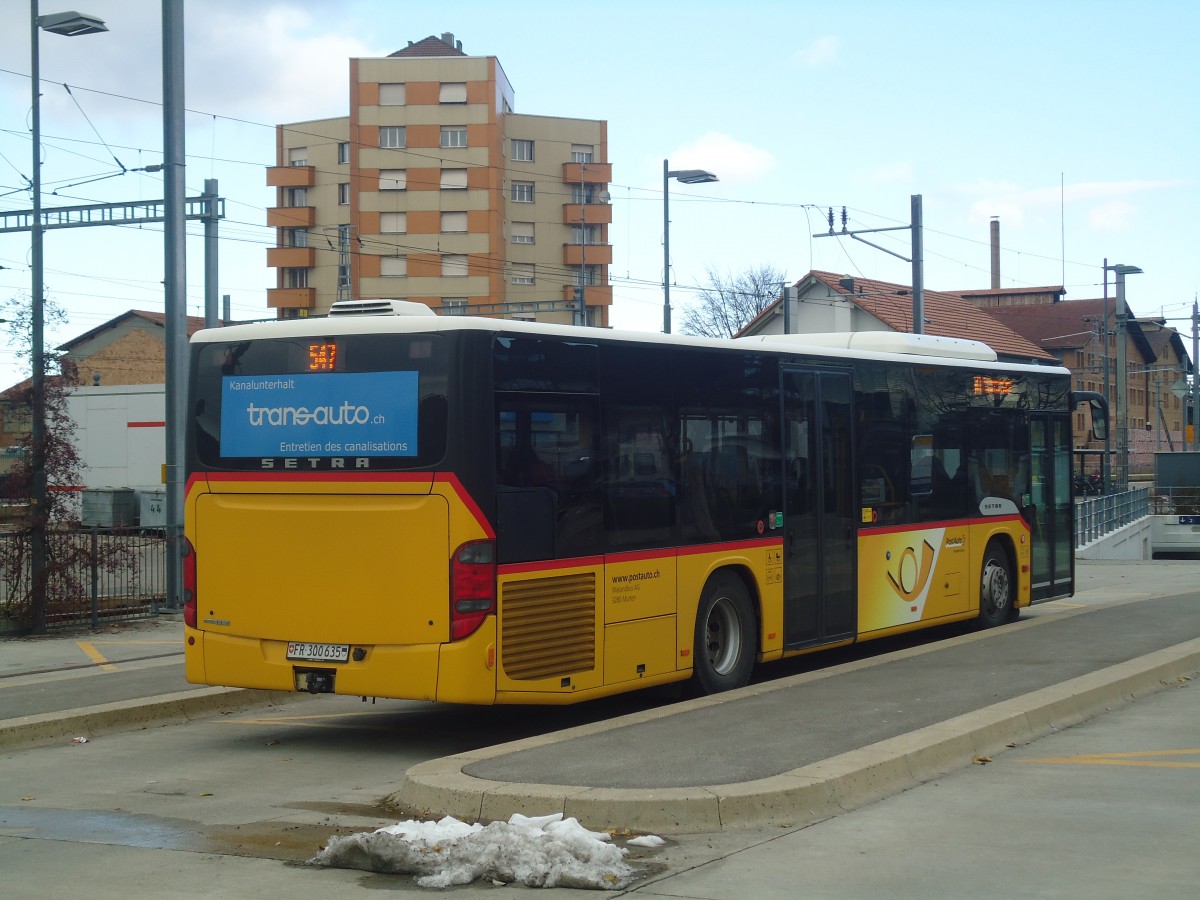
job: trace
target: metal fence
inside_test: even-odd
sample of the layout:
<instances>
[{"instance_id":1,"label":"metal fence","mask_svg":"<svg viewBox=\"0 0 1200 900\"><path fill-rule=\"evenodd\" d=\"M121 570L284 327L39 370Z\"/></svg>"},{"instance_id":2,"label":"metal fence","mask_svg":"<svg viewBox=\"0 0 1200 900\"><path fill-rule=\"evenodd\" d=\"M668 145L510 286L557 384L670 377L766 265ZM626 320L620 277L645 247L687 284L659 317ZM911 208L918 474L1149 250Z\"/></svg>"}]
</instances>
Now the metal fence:
<instances>
[{"instance_id":1,"label":"metal fence","mask_svg":"<svg viewBox=\"0 0 1200 900\"><path fill-rule=\"evenodd\" d=\"M1076 549L1115 531L1120 528L1151 514L1150 487L1140 487L1123 492L1094 497L1077 499L1075 506Z\"/></svg>"},{"instance_id":2,"label":"metal fence","mask_svg":"<svg viewBox=\"0 0 1200 900\"><path fill-rule=\"evenodd\" d=\"M96 627L102 622L154 617L166 603L166 539L160 531L134 532L119 530L85 529L70 531L53 531L47 533L47 624L49 628L86 624ZM0 533L0 617L18 627L29 615L29 537L27 532Z\"/></svg>"}]
</instances>

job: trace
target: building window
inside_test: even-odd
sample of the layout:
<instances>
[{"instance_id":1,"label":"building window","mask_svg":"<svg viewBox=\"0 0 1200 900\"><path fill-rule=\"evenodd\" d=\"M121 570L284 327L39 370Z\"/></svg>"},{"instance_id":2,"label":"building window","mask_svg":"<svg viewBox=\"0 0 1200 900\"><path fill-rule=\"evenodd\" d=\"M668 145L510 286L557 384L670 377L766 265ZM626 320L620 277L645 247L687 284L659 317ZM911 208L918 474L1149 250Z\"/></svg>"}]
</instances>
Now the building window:
<instances>
[{"instance_id":1,"label":"building window","mask_svg":"<svg viewBox=\"0 0 1200 900\"><path fill-rule=\"evenodd\" d=\"M441 169L440 188L443 190L465 190L468 186L466 169Z\"/></svg>"},{"instance_id":2,"label":"building window","mask_svg":"<svg viewBox=\"0 0 1200 900\"><path fill-rule=\"evenodd\" d=\"M576 244L597 244L598 226L592 225L577 225L572 225L571 234L571 243Z\"/></svg>"},{"instance_id":3,"label":"building window","mask_svg":"<svg viewBox=\"0 0 1200 900\"><path fill-rule=\"evenodd\" d=\"M337 145L337 160L339 164L348 164L350 161L350 146L349 142L339 142Z\"/></svg>"},{"instance_id":4,"label":"building window","mask_svg":"<svg viewBox=\"0 0 1200 900\"><path fill-rule=\"evenodd\" d=\"M446 233L464 233L468 231L468 218L466 212L461 211L457 212L441 212L441 232Z\"/></svg>"},{"instance_id":5,"label":"building window","mask_svg":"<svg viewBox=\"0 0 1200 900\"><path fill-rule=\"evenodd\" d=\"M526 222L512 222L510 228L511 242L515 244L533 244L535 241L535 228L534 223Z\"/></svg>"},{"instance_id":6,"label":"building window","mask_svg":"<svg viewBox=\"0 0 1200 900\"><path fill-rule=\"evenodd\" d=\"M442 313L445 315L465 315L467 312L468 302L467 298L442 298Z\"/></svg>"},{"instance_id":7,"label":"building window","mask_svg":"<svg viewBox=\"0 0 1200 900\"><path fill-rule=\"evenodd\" d=\"M287 247L307 247L307 230L302 228L284 228L282 231L282 246Z\"/></svg>"},{"instance_id":8,"label":"building window","mask_svg":"<svg viewBox=\"0 0 1200 900\"><path fill-rule=\"evenodd\" d=\"M304 288L308 287L308 268L287 268L282 270L283 274L284 286L289 289Z\"/></svg>"},{"instance_id":9,"label":"building window","mask_svg":"<svg viewBox=\"0 0 1200 900\"><path fill-rule=\"evenodd\" d=\"M406 145L405 126L381 126L379 130L380 140L379 144L381 148L394 149L403 149Z\"/></svg>"},{"instance_id":10,"label":"building window","mask_svg":"<svg viewBox=\"0 0 1200 900\"><path fill-rule=\"evenodd\" d=\"M406 190L406 169L381 169L379 177L379 191Z\"/></svg>"},{"instance_id":11,"label":"building window","mask_svg":"<svg viewBox=\"0 0 1200 900\"><path fill-rule=\"evenodd\" d=\"M571 190L571 204L590 204L595 202L595 187L592 185L572 185Z\"/></svg>"},{"instance_id":12,"label":"building window","mask_svg":"<svg viewBox=\"0 0 1200 900\"><path fill-rule=\"evenodd\" d=\"M535 284L535 270L533 264L519 263L513 263L512 268L511 283L515 285L531 285Z\"/></svg>"},{"instance_id":13,"label":"building window","mask_svg":"<svg viewBox=\"0 0 1200 900\"><path fill-rule=\"evenodd\" d=\"M349 205L351 200L350 195L350 183L340 183L337 185L338 191L338 205Z\"/></svg>"},{"instance_id":14,"label":"building window","mask_svg":"<svg viewBox=\"0 0 1200 900\"><path fill-rule=\"evenodd\" d=\"M307 165L307 147L297 147L288 149L288 166L303 166Z\"/></svg>"},{"instance_id":15,"label":"building window","mask_svg":"<svg viewBox=\"0 0 1200 900\"><path fill-rule=\"evenodd\" d=\"M302 207L307 206L307 188L303 187L287 188L284 192L284 207Z\"/></svg>"},{"instance_id":16,"label":"building window","mask_svg":"<svg viewBox=\"0 0 1200 900\"><path fill-rule=\"evenodd\" d=\"M468 146L467 141L467 128L464 126L442 126L441 131L440 148L465 148Z\"/></svg>"},{"instance_id":17,"label":"building window","mask_svg":"<svg viewBox=\"0 0 1200 900\"><path fill-rule=\"evenodd\" d=\"M467 102L467 88L466 83L441 83L439 93L439 103L446 104L462 104Z\"/></svg>"},{"instance_id":18,"label":"building window","mask_svg":"<svg viewBox=\"0 0 1200 900\"><path fill-rule=\"evenodd\" d=\"M534 186L533 182L522 182L514 181L511 185L511 200L514 202L525 202L530 203L534 202Z\"/></svg>"},{"instance_id":19,"label":"building window","mask_svg":"<svg viewBox=\"0 0 1200 900\"><path fill-rule=\"evenodd\" d=\"M395 105L400 106L405 105L406 99L405 84L401 83L379 83L379 105Z\"/></svg>"},{"instance_id":20,"label":"building window","mask_svg":"<svg viewBox=\"0 0 1200 900\"><path fill-rule=\"evenodd\" d=\"M308 233L306 229L302 228L284 228L282 231L282 246L302 248L308 246Z\"/></svg>"},{"instance_id":21,"label":"building window","mask_svg":"<svg viewBox=\"0 0 1200 900\"><path fill-rule=\"evenodd\" d=\"M380 225L381 233L406 233L406 212L382 212L380 218Z\"/></svg>"},{"instance_id":22,"label":"building window","mask_svg":"<svg viewBox=\"0 0 1200 900\"><path fill-rule=\"evenodd\" d=\"M571 152L571 161L574 163L590 163L594 161L594 147L590 145L573 144Z\"/></svg>"},{"instance_id":23,"label":"building window","mask_svg":"<svg viewBox=\"0 0 1200 900\"><path fill-rule=\"evenodd\" d=\"M349 264L338 264L338 288L350 288L350 268Z\"/></svg>"},{"instance_id":24,"label":"building window","mask_svg":"<svg viewBox=\"0 0 1200 900\"><path fill-rule=\"evenodd\" d=\"M511 142L511 159L514 161L534 161L534 140L525 140L513 139Z\"/></svg>"},{"instance_id":25,"label":"building window","mask_svg":"<svg viewBox=\"0 0 1200 900\"><path fill-rule=\"evenodd\" d=\"M406 256L386 256L381 258L380 263L380 274L384 277L401 277L407 275L407 260Z\"/></svg>"},{"instance_id":26,"label":"building window","mask_svg":"<svg viewBox=\"0 0 1200 900\"><path fill-rule=\"evenodd\" d=\"M458 254L446 254L442 256L442 277L464 277L468 274L467 261L467 256Z\"/></svg>"}]
</instances>

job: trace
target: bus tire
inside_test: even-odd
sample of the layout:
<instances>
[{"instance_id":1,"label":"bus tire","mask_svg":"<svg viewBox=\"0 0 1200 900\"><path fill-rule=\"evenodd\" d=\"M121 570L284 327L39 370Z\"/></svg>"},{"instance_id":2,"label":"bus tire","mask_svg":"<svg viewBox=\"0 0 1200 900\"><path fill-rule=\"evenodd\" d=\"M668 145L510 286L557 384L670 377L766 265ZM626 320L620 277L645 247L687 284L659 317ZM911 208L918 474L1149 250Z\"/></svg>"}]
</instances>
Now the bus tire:
<instances>
[{"instance_id":1,"label":"bus tire","mask_svg":"<svg viewBox=\"0 0 1200 900\"><path fill-rule=\"evenodd\" d=\"M707 695L745 686L749 681L756 657L757 629L755 613L747 590L740 578L729 572L718 572L709 579L700 597L695 627L693 682L698 692Z\"/></svg>"},{"instance_id":2,"label":"bus tire","mask_svg":"<svg viewBox=\"0 0 1200 900\"><path fill-rule=\"evenodd\" d=\"M981 568L980 597L980 610L976 621L979 627L984 628L996 627L1016 617L1015 599L1016 589L1011 562L1000 541L992 540L987 544Z\"/></svg>"}]
</instances>

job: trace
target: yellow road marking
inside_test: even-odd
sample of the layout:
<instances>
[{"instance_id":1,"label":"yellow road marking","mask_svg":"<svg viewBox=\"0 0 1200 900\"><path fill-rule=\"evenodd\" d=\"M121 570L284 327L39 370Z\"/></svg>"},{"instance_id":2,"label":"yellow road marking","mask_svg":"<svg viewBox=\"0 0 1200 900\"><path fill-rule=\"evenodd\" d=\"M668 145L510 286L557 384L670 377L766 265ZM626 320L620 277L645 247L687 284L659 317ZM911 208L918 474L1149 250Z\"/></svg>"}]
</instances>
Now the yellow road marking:
<instances>
[{"instance_id":1,"label":"yellow road marking","mask_svg":"<svg viewBox=\"0 0 1200 900\"><path fill-rule=\"evenodd\" d=\"M1200 762L1168 761L1155 758L1186 756L1200 756L1200 748L1192 749L1163 750L1155 751L1150 750L1101 754L1084 754L1068 757L1052 757L1016 760L1021 763L1061 764L1066 765L1097 765L1178 768L1200 768Z\"/></svg>"},{"instance_id":2,"label":"yellow road marking","mask_svg":"<svg viewBox=\"0 0 1200 900\"><path fill-rule=\"evenodd\" d=\"M95 647L92 642L78 641L77 645L86 656L94 663L98 664L102 671L116 671L116 665L109 663L104 655L101 654Z\"/></svg>"},{"instance_id":3,"label":"yellow road marking","mask_svg":"<svg viewBox=\"0 0 1200 900\"><path fill-rule=\"evenodd\" d=\"M86 656L103 671L117 671L117 665L109 661L106 656L97 649L98 645L111 646L176 646L182 644L182 641L77 641L77 645Z\"/></svg>"}]
</instances>

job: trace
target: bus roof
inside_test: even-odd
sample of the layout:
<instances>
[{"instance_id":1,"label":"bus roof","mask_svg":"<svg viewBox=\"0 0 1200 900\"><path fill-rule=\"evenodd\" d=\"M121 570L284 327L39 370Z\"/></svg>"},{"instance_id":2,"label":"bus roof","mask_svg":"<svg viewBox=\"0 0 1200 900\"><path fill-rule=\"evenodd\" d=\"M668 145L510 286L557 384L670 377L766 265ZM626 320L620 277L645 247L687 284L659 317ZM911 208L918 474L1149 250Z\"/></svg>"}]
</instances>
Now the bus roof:
<instances>
[{"instance_id":1,"label":"bus roof","mask_svg":"<svg viewBox=\"0 0 1200 900\"><path fill-rule=\"evenodd\" d=\"M267 321L200 330L189 339L193 344L299 337L379 333L411 334L473 331L534 336L552 336L704 348L747 349L751 344L764 351L785 354L808 354L830 359L923 362L930 365L995 368L1018 372L1069 375L1069 369L1060 366L999 362L993 350L980 342L936 336L880 332L854 332L811 334L765 335L732 339L724 339L613 329L602 329L458 315L347 315Z\"/></svg>"}]
</instances>

